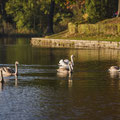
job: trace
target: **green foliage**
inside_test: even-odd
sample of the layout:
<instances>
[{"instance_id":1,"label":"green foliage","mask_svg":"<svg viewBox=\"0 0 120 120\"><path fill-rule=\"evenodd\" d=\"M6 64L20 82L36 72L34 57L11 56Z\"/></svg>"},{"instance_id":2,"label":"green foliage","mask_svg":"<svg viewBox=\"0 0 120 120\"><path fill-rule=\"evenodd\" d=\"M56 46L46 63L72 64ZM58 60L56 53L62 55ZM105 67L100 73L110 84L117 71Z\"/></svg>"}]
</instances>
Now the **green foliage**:
<instances>
[{"instance_id":1,"label":"green foliage","mask_svg":"<svg viewBox=\"0 0 120 120\"><path fill-rule=\"evenodd\" d=\"M15 24L16 24L16 29L17 27L18 31L26 31L30 30L35 31L35 30L43 33L46 30L48 22L48 17L50 9L50 4L51 0L46 0L48 1L42 0L29 0L27 1L25 0L21 2L21 0L8 0L8 2L6 4L6 8L7 14L11 16L12 17ZM70 15L68 11L65 7L65 4L66 0L55 0L56 6L55 8L54 19L55 26L56 25L61 21L63 20L64 22L64 18L69 16ZM67 26L67 23L66 24Z\"/></svg>"},{"instance_id":2,"label":"green foliage","mask_svg":"<svg viewBox=\"0 0 120 120\"><path fill-rule=\"evenodd\" d=\"M100 1L95 2L97 1L95 0L90 0L92 1L87 0L86 3L86 12L88 15L89 21L96 22L99 18L100 20L100 10L99 12L100 8Z\"/></svg>"},{"instance_id":3,"label":"green foliage","mask_svg":"<svg viewBox=\"0 0 120 120\"><path fill-rule=\"evenodd\" d=\"M117 11L118 0L115 0L72 0L3 0L1 1L0 12L0 19L1 19L0 23L2 24L2 21L5 21L10 23L18 29L16 30L23 32L36 31L40 33L44 33L48 25L48 17L50 10L51 1L55 1L54 18L53 20L55 32L57 31L58 32L67 28L67 24L71 21L77 23L82 23L87 22L94 23L100 20L106 19L107 18L112 17L113 13Z\"/></svg>"},{"instance_id":4,"label":"green foliage","mask_svg":"<svg viewBox=\"0 0 120 120\"><path fill-rule=\"evenodd\" d=\"M99 0L101 1L95 0L86 0L85 7L86 5L86 10L84 11L88 14L88 18L89 22L95 23L96 22L103 19L112 17L113 13L116 11L117 5L117 1L109 0Z\"/></svg>"},{"instance_id":5,"label":"green foliage","mask_svg":"<svg viewBox=\"0 0 120 120\"><path fill-rule=\"evenodd\" d=\"M17 0L15 3L15 0L9 0L6 4L6 8L7 14L11 15L14 19L13 19L16 24L16 26L19 31L24 29L25 30L38 30L40 26L41 31L42 30L44 26L43 25L41 26L44 22L44 21L48 22L45 19L48 13L48 9L47 9L49 4L46 4L46 2L42 2L42 5L40 1L36 1L32 0L26 1L21 2L21 0Z\"/></svg>"}]
</instances>

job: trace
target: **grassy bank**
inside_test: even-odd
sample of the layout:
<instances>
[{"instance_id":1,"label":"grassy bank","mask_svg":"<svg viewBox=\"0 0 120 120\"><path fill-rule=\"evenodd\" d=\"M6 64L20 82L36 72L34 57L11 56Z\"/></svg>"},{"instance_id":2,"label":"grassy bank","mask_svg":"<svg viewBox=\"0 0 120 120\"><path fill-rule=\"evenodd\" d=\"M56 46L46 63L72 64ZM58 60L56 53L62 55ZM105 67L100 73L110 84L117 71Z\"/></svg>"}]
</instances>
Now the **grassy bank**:
<instances>
[{"instance_id":1,"label":"grassy bank","mask_svg":"<svg viewBox=\"0 0 120 120\"><path fill-rule=\"evenodd\" d=\"M120 36L114 35L110 35L98 34L94 35L96 34L91 34L87 35L83 34L76 34L75 36L71 36L67 38L69 39L82 40L91 40L104 41L120 41Z\"/></svg>"},{"instance_id":2,"label":"grassy bank","mask_svg":"<svg viewBox=\"0 0 120 120\"><path fill-rule=\"evenodd\" d=\"M105 41L120 41L120 36L116 35L111 35L97 34L76 34L78 33L71 35L70 36L68 32L67 34L65 30L64 32L57 34L56 34L49 36L44 37L46 38L61 39L68 39L72 40L70 39L79 40L90 40Z\"/></svg>"},{"instance_id":3,"label":"grassy bank","mask_svg":"<svg viewBox=\"0 0 120 120\"><path fill-rule=\"evenodd\" d=\"M100 25L105 26L103 25L107 26L108 24L109 28L106 30L107 29L102 30L105 32L103 33L101 33L97 32L97 34L95 30L93 30L88 33L88 31L87 31L83 33L75 32L71 34L69 31L69 30L64 31L57 34L52 35L50 36L46 36L46 38L62 39L68 39L83 40L91 40L106 41L120 41L120 34L119 32L115 34L116 33L112 34L108 34L109 32L110 30L111 32L112 27L110 27L110 25L112 26L116 26L117 23L119 26L120 22L120 18L118 16L117 18L107 19L103 21L101 21L93 25ZM74 29L73 26L72 29ZM104 33L106 32L107 34Z\"/></svg>"}]
</instances>

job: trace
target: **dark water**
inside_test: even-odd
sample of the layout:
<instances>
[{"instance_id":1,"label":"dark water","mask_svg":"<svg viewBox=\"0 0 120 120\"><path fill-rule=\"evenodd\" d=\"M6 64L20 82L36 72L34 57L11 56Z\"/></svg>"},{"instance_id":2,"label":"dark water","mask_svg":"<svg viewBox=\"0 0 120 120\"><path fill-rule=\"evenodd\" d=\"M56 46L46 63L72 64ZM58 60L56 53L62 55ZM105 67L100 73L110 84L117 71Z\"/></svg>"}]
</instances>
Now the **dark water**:
<instances>
[{"instance_id":1,"label":"dark water","mask_svg":"<svg viewBox=\"0 0 120 120\"><path fill-rule=\"evenodd\" d=\"M120 120L120 79L119 74L110 74L107 69L112 65L119 65L120 61L120 52L117 50L108 50L100 49L102 50L79 49L70 49L48 48L39 48L33 47L30 43L29 39L16 39L18 40L10 39L0 39L0 66L11 66L14 70L14 64L17 59L20 63L19 68L19 74L18 78L13 77L15 76L5 78L5 84L0 84L0 120L62 120ZM74 71L71 77L64 75L60 75L56 72L58 61L63 58L70 58L71 53L75 55L75 62Z\"/></svg>"}]
</instances>

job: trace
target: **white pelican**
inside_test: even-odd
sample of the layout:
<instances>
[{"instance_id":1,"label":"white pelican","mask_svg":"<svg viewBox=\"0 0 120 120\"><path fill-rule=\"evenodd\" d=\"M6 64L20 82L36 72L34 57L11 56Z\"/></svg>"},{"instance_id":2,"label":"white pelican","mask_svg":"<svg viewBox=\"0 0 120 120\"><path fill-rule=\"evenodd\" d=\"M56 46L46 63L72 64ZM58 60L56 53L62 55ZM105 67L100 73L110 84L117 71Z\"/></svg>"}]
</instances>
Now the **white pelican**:
<instances>
[{"instance_id":1,"label":"white pelican","mask_svg":"<svg viewBox=\"0 0 120 120\"><path fill-rule=\"evenodd\" d=\"M18 75L18 66L19 62L17 60L15 63L15 72L12 68L8 67L0 67L0 70L2 70L3 76L7 76Z\"/></svg>"},{"instance_id":2,"label":"white pelican","mask_svg":"<svg viewBox=\"0 0 120 120\"><path fill-rule=\"evenodd\" d=\"M74 55L71 55L71 61L68 60L68 59L63 60L63 59L60 60L58 66L59 64L60 69L61 68L69 69L69 65L68 65L70 61L72 64L72 69L74 65L74 63L73 59Z\"/></svg>"}]
</instances>

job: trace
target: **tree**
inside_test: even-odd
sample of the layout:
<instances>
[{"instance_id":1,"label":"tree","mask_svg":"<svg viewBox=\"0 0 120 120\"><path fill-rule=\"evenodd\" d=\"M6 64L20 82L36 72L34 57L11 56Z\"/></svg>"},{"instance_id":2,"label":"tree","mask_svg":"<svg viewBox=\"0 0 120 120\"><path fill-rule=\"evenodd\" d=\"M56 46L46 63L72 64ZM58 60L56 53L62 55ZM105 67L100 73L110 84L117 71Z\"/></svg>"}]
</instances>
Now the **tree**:
<instances>
[{"instance_id":1,"label":"tree","mask_svg":"<svg viewBox=\"0 0 120 120\"><path fill-rule=\"evenodd\" d=\"M9 0L6 5L6 10L8 15L12 16L13 20L16 25L16 27L18 31L24 31L22 32L29 31L37 31L42 32L46 26L47 21L46 18L48 10L47 7L48 9L48 2L47 2L43 0L44 1L40 0L42 1L36 0L30 0L28 1L24 0L22 3L21 0Z\"/></svg>"},{"instance_id":2,"label":"tree","mask_svg":"<svg viewBox=\"0 0 120 120\"><path fill-rule=\"evenodd\" d=\"M48 17L48 21L47 32L45 32L49 35L54 33L53 27L54 23L54 20L53 22L54 18L54 14L59 12L59 8L60 6L61 8L60 9L63 9L64 7L64 14L66 10L71 7L71 3L72 4L76 1L72 0L51 0L50 7L50 9ZM57 9L55 12L56 7L57 5Z\"/></svg>"},{"instance_id":3,"label":"tree","mask_svg":"<svg viewBox=\"0 0 120 120\"><path fill-rule=\"evenodd\" d=\"M85 4L85 0L78 0L74 1L69 1L67 7L68 8L70 9L73 15L72 20L73 21L79 23L85 22L84 21L84 16Z\"/></svg>"},{"instance_id":4,"label":"tree","mask_svg":"<svg viewBox=\"0 0 120 120\"><path fill-rule=\"evenodd\" d=\"M44 33L47 27L47 32L48 34L52 34L54 33L53 28L55 22L57 22L56 23L60 22L57 19L61 20L59 18L55 18L56 20L54 21L54 15L59 14L69 14L66 12L67 8L66 7L63 11L64 2L65 4L66 0L46 0L48 1L42 0L30 0L28 1L24 0L22 3L21 0L8 0L7 4L6 5L6 10L8 15L12 17L15 24L16 24L16 28L20 31L31 30L35 30ZM63 16L61 16L62 19Z\"/></svg>"},{"instance_id":5,"label":"tree","mask_svg":"<svg viewBox=\"0 0 120 120\"><path fill-rule=\"evenodd\" d=\"M50 11L48 17L48 23L47 30L47 34L49 34L49 35L54 33L53 28L53 22L54 12L55 4L55 0L51 0Z\"/></svg>"},{"instance_id":6,"label":"tree","mask_svg":"<svg viewBox=\"0 0 120 120\"><path fill-rule=\"evenodd\" d=\"M8 0L0 0L0 16L1 14L4 20L6 17L7 17L5 9L5 4L6 4Z\"/></svg>"},{"instance_id":7,"label":"tree","mask_svg":"<svg viewBox=\"0 0 120 120\"><path fill-rule=\"evenodd\" d=\"M86 8L86 13L88 14L89 22L93 22L94 23L100 20L106 19L107 18L111 18L112 17L114 12L116 12L117 2L116 0L115 1L113 0L99 0L101 1L93 0L86 0L86 4L85 2Z\"/></svg>"},{"instance_id":8,"label":"tree","mask_svg":"<svg viewBox=\"0 0 120 120\"><path fill-rule=\"evenodd\" d=\"M118 13L117 17L119 17L120 15L120 0L118 0Z\"/></svg>"},{"instance_id":9,"label":"tree","mask_svg":"<svg viewBox=\"0 0 120 120\"><path fill-rule=\"evenodd\" d=\"M5 4L6 4L8 0L0 0L0 26L2 34L4 34L5 30L4 29L4 24L3 26L4 21L9 22L11 19L10 20L9 16L7 16L5 9Z\"/></svg>"}]
</instances>

